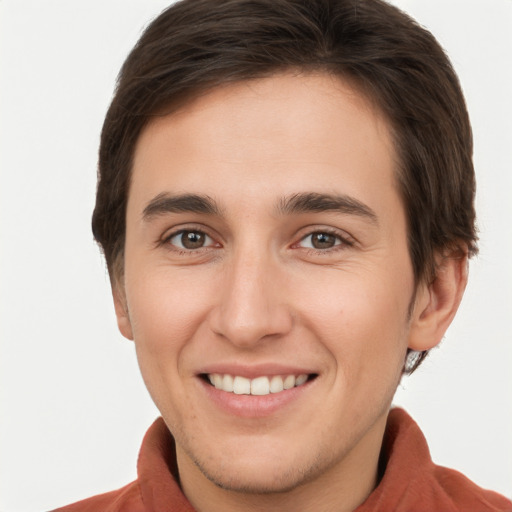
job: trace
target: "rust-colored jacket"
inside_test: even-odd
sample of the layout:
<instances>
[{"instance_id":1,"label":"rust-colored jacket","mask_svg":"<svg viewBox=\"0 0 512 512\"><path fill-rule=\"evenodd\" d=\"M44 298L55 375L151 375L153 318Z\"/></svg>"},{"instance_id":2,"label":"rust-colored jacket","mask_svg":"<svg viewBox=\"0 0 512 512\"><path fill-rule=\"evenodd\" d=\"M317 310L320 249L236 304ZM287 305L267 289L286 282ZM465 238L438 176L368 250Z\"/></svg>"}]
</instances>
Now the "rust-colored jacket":
<instances>
[{"instance_id":1,"label":"rust-colored jacket","mask_svg":"<svg viewBox=\"0 0 512 512\"><path fill-rule=\"evenodd\" d=\"M382 450L385 467L384 474L379 484L363 504L358 507L355 512L512 512L512 502L498 494L481 488L456 471L435 465L432 461L426 441L417 424L400 408L390 410ZM59 509L54 512L195 512L181 491L177 481L177 470L174 441L163 420L159 418L150 428L145 437L140 451L138 465L138 480L118 490L87 499Z\"/></svg>"}]
</instances>

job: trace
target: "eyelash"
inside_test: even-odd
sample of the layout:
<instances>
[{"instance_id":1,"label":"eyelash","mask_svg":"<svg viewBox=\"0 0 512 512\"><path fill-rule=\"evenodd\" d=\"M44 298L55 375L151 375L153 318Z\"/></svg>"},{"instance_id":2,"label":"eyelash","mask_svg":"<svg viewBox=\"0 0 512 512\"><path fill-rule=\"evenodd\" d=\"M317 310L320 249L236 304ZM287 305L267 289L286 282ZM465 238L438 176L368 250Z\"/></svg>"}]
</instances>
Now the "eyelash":
<instances>
[{"instance_id":1,"label":"eyelash","mask_svg":"<svg viewBox=\"0 0 512 512\"><path fill-rule=\"evenodd\" d=\"M204 250L221 244L215 243L214 238L207 233L202 229L191 227L189 228L183 228L172 232L159 241L157 245L166 246L170 246L172 251L176 252L179 255L192 255ZM299 239L299 241L292 244L291 248L300 248L298 244L315 235L327 235L336 238L335 244L331 247L320 249L312 247L303 247L307 254L324 255L345 249L353 246L355 242L345 235L343 237L338 231L331 229L324 228L311 231ZM212 243L193 249L182 248L172 243L171 240L186 233L207 237Z\"/></svg>"},{"instance_id":2,"label":"eyelash","mask_svg":"<svg viewBox=\"0 0 512 512\"><path fill-rule=\"evenodd\" d=\"M308 232L305 236L301 237L299 241L292 246L296 246L305 240L316 235L326 235L334 237L336 240L335 245L329 248L319 249L312 247L304 248L308 254L325 255L334 252L343 250L354 245L355 241L351 239L348 235L341 235L340 232L333 229L321 228Z\"/></svg>"},{"instance_id":3,"label":"eyelash","mask_svg":"<svg viewBox=\"0 0 512 512\"><path fill-rule=\"evenodd\" d=\"M207 233L202 229L192 227L188 228L185 228L174 231L167 235L160 241L158 245L164 245L172 247L172 250L176 252L180 255L191 255L215 245L214 239ZM209 239L212 243L208 245L204 245L195 249L191 249L183 248L171 243L172 239L181 236L186 233L195 234L201 236L201 235Z\"/></svg>"}]
</instances>

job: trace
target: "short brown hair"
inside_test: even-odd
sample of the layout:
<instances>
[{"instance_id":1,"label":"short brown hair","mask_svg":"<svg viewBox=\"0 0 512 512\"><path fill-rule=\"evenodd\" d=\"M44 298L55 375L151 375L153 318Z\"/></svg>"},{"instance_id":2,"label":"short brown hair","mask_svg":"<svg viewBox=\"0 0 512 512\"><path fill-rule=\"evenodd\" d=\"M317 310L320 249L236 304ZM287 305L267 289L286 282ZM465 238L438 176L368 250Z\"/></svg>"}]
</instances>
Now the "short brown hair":
<instances>
[{"instance_id":1,"label":"short brown hair","mask_svg":"<svg viewBox=\"0 0 512 512\"><path fill-rule=\"evenodd\" d=\"M433 36L400 10L380 0L182 0L168 8L149 25L126 60L120 72L114 97L106 116L101 137L97 197L92 222L94 236L103 249L112 280L122 272L125 234L125 217L134 147L143 127L162 109L169 113L203 92L228 83L264 77L291 70L303 72L324 72L350 80L385 114L390 123L400 164L397 176L408 223L408 244L416 281L432 278L435 270L435 254L457 247L470 256L476 251L476 239L474 203L475 185L472 157L472 134L464 100L458 80L447 57Z\"/></svg>"}]
</instances>

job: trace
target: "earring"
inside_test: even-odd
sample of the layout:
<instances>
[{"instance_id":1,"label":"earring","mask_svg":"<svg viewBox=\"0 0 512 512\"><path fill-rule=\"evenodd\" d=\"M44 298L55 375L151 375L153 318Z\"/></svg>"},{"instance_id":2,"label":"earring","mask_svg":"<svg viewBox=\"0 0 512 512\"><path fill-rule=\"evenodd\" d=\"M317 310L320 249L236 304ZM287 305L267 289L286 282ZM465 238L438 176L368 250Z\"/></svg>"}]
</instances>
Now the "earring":
<instances>
[{"instance_id":1,"label":"earring","mask_svg":"<svg viewBox=\"0 0 512 512\"><path fill-rule=\"evenodd\" d=\"M408 350L405 360L404 367L403 369L404 373L409 374L413 373L425 356L425 352L421 351Z\"/></svg>"}]
</instances>

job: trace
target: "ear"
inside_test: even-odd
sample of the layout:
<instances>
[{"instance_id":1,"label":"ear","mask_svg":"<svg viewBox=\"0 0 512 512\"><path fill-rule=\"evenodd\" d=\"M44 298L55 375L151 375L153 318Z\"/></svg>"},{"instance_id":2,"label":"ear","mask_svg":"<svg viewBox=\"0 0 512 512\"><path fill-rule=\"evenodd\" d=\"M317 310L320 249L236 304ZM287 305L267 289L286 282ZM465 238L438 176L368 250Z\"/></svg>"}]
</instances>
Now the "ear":
<instances>
[{"instance_id":1,"label":"ear","mask_svg":"<svg viewBox=\"0 0 512 512\"><path fill-rule=\"evenodd\" d=\"M431 284L425 283L418 286L412 317L408 347L413 350L418 351L428 350L439 344L452 321L458 309L467 283L468 273L468 262L467 253L461 254L460 249L436 258L436 274Z\"/></svg>"},{"instance_id":2,"label":"ear","mask_svg":"<svg viewBox=\"0 0 512 512\"><path fill-rule=\"evenodd\" d=\"M115 312L117 319L118 328L122 335L129 340L133 340L133 333L125 293L124 284L120 283L117 281L112 283L112 290Z\"/></svg>"}]
</instances>

